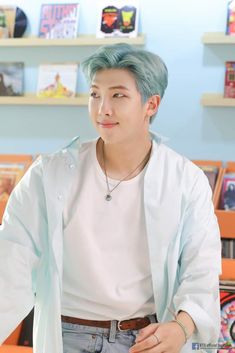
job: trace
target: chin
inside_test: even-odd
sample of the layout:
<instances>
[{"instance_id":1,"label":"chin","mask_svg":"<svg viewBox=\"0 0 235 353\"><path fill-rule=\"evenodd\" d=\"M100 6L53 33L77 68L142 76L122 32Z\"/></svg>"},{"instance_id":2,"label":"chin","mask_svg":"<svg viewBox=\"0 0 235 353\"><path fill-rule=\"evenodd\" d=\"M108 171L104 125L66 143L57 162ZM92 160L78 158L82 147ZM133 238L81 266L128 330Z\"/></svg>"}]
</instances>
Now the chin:
<instances>
[{"instance_id":1,"label":"chin","mask_svg":"<svg viewBox=\"0 0 235 353\"><path fill-rule=\"evenodd\" d=\"M114 143L118 141L119 139L120 141L120 137L118 138L117 134L114 133L110 131L106 131L99 129L97 130L99 131L97 131L99 135L105 143Z\"/></svg>"}]
</instances>

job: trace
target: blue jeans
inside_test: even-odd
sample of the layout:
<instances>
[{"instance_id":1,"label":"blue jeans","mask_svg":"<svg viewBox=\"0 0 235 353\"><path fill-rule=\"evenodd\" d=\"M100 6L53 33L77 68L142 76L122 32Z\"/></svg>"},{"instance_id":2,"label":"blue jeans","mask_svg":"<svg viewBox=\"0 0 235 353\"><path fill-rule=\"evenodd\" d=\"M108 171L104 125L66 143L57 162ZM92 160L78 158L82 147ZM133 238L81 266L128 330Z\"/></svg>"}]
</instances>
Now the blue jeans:
<instances>
[{"instance_id":1,"label":"blue jeans","mask_svg":"<svg viewBox=\"0 0 235 353\"><path fill-rule=\"evenodd\" d=\"M73 324L62 322L63 351L63 353L127 353L132 345L134 345L136 337L137 337L139 330L130 330L122 331L116 330L116 322L114 319L113 322L112 329L87 326L83 325ZM151 314L150 318L151 322L156 322L155 318Z\"/></svg>"}]
</instances>

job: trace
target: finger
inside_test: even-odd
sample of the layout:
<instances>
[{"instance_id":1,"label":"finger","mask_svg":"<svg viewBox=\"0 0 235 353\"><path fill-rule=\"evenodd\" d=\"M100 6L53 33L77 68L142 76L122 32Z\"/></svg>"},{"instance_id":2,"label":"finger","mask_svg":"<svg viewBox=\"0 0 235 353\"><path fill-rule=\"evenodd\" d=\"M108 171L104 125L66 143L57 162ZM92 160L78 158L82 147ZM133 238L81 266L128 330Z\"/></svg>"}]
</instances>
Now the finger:
<instances>
[{"instance_id":1,"label":"finger","mask_svg":"<svg viewBox=\"0 0 235 353\"><path fill-rule=\"evenodd\" d=\"M137 334L136 342L142 341L144 339L148 337L153 334L160 325L159 323L153 323L140 330L138 336Z\"/></svg>"},{"instance_id":2,"label":"finger","mask_svg":"<svg viewBox=\"0 0 235 353\"><path fill-rule=\"evenodd\" d=\"M141 352L148 353L165 353L167 352L166 347L163 343L161 343L156 346L150 347L151 348L141 349L140 351L140 349L133 351L132 352L132 347L130 348L129 353L138 353L136 352L141 353Z\"/></svg>"},{"instance_id":3,"label":"finger","mask_svg":"<svg viewBox=\"0 0 235 353\"><path fill-rule=\"evenodd\" d=\"M158 345L159 342L156 337L157 336L151 335L150 336L135 344L130 348L129 352L132 353L140 352L146 350L155 346Z\"/></svg>"},{"instance_id":4,"label":"finger","mask_svg":"<svg viewBox=\"0 0 235 353\"><path fill-rule=\"evenodd\" d=\"M167 353L166 346L165 348L164 344L160 343L160 344L147 350L145 353Z\"/></svg>"}]
</instances>

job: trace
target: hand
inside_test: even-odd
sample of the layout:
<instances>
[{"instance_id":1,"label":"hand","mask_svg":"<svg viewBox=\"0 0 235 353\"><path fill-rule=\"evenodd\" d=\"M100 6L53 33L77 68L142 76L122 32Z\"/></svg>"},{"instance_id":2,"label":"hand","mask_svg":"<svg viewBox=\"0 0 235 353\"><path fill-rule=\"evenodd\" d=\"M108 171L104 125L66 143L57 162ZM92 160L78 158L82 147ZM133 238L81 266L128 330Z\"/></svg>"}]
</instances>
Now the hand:
<instances>
[{"instance_id":1,"label":"hand","mask_svg":"<svg viewBox=\"0 0 235 353\"><path fill-rule=\"evenodd\" d=\"M136 339L136 343L130 348L129 353L135 353L144 351L144 353L179 353L181 349L185 343L185 337L183 332L181 328L177 323L173 322L169 322L167 323L154 323L147 326L140 331ZM152 335L156 333L156 336Z\"/></svg>"}]
</instances>

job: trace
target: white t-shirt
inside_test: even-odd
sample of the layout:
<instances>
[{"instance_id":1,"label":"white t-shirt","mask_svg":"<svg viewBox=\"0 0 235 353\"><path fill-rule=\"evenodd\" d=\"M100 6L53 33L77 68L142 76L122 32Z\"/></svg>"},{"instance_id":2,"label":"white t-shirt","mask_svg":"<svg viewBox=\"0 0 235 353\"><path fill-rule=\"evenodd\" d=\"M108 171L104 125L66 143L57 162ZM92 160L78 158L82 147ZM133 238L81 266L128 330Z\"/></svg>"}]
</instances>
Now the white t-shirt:
<instances>
[{"instance_id":1,"label":"white t-shirt","mask_svg":"<svg viewBox=\"0 0 235 353\"><path fill-rule=\"evenodd\" d=\"M145 221L143 202L143 182L146 166L139 175L129 180L124 181L111 193L112 201L105 201L107 189L105 176L97 160L96 153L96 146L97 140L83 144L80 151L80 166L77 181L73 186L64 210L64 260L62 306L62 314L70 316L93 320L119 320L144 316L155 312ZM109 178L110 189L119 182Z\"/></svg>"}]
</instances>

